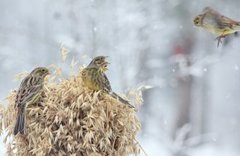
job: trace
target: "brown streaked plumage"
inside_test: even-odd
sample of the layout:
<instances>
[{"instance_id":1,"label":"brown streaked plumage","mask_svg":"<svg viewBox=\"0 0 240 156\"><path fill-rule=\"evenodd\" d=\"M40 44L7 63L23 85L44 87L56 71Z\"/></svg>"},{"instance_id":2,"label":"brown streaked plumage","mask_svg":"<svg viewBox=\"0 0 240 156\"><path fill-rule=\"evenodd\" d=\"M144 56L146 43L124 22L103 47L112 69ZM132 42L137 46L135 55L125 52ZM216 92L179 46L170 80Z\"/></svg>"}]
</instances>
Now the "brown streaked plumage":
<instances>
[{"instance_id":1,"label":"brown streaked plumage","mask_svg":"<svg viewBox=\"0 0 240 156\"><path fill-rule=\"evenodd\" d=\"M17 133L25 134L25 110L27 105L35 102L40 96L42 92L44 83L44 78L49 74L49 70L47 68L43 67L37 67L39 68L35 68L28 76L23 79L18 90L16 97L16 101L15 101L17 109L18 109L17 118L14 130L14 135L19 134Z\"/></svg>"},{"instance_id":2,"label":"brown streaked plumage","mask_svg":"<svg viewBox=\"0 0 240 156\"><path fill-rule=\"evenodd\" d=\"M125 104L127 104L129 107L134 108L129 102L118 95L114 92L113 92L109 81L105 73L105 72L107 69L109 63L106 60L106 56L97 56L99 57L95 57L86 68L84 68L81 74L82 74L82 79L85 86L90 89L96 91L102 90L103 92L107 93L113 97L114 98Z\"/></svg>"},{"instance_id":3,"label":"brown streaked plumage","mask_svg":"<svg viewBox=\"0 0 240 156\"><path fill-rule=\"evenodd\" d=\"M236 21L230 18L220 14L220 13L213 9L209 7L204 8L204 9L202 14L196 16L193 21L194 25L197 26L201 27L210 32L216 35L217 35L218 44L218 46L221 41L221 39L240 30L240 22L238 21Z\"/></svg>"}]
</instances>

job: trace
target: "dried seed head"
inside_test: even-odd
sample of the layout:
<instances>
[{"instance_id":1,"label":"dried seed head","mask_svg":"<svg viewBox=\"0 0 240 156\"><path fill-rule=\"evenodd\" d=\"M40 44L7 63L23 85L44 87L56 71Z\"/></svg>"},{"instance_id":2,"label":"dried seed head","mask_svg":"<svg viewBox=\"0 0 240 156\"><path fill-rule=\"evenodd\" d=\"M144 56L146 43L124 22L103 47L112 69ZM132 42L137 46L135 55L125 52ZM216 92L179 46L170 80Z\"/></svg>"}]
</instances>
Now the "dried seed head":
<instances>
[{"instance_id":1,"label":"dried seed head","mask_svg":"<svg viewBox=\"0 0 240 156\"><path fill-rule=\"evenodd\" d=\"M83 87L81 76L73 76L66 80L62 80L59 84L53 83L46 83L43 96L36 103L28 106L26 112L26 136L16 135L8 145L8 155L18 155L22 156L33 155L63 155L90 156L117 155L126 156L130 154L139 155L139 146L136 142L136 137L137 133L140 129L140 123L137 118L135 111L107 95L97 92L93 92ZM17 113L15 106L15 100L16 92L12 92L7 98L9 104L6 109L0 109L0 111L3 115L3 119L0 123L4 123L9 134L6 139L12 137L12 133ZM136 99L138 104L141 98L136 95L135 101Z\"/></svg>"}]
</instances>

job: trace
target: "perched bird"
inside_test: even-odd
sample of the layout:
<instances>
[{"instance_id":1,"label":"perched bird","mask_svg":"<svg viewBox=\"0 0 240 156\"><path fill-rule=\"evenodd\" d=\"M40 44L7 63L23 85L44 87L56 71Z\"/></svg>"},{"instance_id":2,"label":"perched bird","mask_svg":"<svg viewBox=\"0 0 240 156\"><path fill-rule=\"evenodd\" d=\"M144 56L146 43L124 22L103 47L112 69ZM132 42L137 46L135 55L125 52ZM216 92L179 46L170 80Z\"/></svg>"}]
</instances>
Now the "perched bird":
<instances>
[{"instance_id":1,"label":"perched bird","mask_svg":"<svg viewBox=\"0 0 240 156\"><path fill-rule=\"evenodd\" d=\"M17 108L18 109L16 122L14 130L14 135L18 134L19 133L24 134L25 132L25 110L27 105L36 102L39 98L43 90L44 80L45 77L49 74L49 70L47 68L43 67L37 67L39 68L35 68L28 76L23 79L17 92L16 98L15 105Z\"/></svg>"},{"instance_id":2,"label":"perched bird","mask_svg":"<svg viewBox=\"0 0 240 156\"><path fill-rule=\"evenodd\" d=\"M226 37L226 36L234 33L240 30L240 22L234 20L220 14L220 13L209 7L206 7L203 11L203 13L199 15L196 16L193 21L194 25L197 26L201 27L210 32L216 35L217 35L218 44L218 46L221 41L221 39Z\"/></svg>"},{"instance_id":3,"label":"perched bird","mask_svg":"<svg viewBox=\"0 0 240 156\"><path fill-rule=\"evenodd\" d=\"M127 104L129 107L134 108L129 102L113 92L109 81L106 75L105 76L105 71L109 69L107 68L109 63L106 60L106 56L97 56L99 57L95 57L86 68L84 68L81 74L82 74L82 79L85 86L90 89L96 91L102 90L104 92L110 95L114 98L125 104Z\"/></svg>"}]
</instances>

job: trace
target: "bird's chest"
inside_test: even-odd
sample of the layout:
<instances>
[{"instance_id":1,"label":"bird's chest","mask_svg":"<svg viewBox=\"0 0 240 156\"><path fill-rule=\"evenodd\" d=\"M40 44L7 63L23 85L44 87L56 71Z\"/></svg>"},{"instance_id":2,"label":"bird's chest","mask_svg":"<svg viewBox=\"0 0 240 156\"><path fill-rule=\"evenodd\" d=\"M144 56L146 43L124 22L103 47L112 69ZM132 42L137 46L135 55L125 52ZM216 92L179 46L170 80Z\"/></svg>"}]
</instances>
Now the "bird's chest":
<instances>
[{"instance_id":1,"label":"bird's chest","mask_svg":"<svg viewBox=\"0 0 240 156\"><path fill-rule=\"evenodd\" d=\"M90 89L93 90L97 90L95 91L101 90L101 82L100 80L103 75L101 74L103 73L96 69L84 69L82 73L82 80L84 84L84 86L85 86Z\"/></svg>"}]
</instances>

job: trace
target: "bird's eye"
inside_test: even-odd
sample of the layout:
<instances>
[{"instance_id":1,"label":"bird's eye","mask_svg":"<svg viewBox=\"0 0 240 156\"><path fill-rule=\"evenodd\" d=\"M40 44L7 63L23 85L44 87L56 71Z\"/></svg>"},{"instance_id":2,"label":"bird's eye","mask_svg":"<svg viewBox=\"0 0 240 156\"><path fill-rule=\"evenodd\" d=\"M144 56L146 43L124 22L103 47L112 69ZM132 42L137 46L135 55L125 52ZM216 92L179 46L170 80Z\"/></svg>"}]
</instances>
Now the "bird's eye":
<instances>
[{"instance_id":1,"label":"bird's eye","mask_svg":"<svg viewBox=\"0 0 240 156\"><path fill-rule=\"evenodd\" d=\"M198 17L194 19L194 22L197 26L199 23L200 19Z\"/></svg>"}]
</instances>

